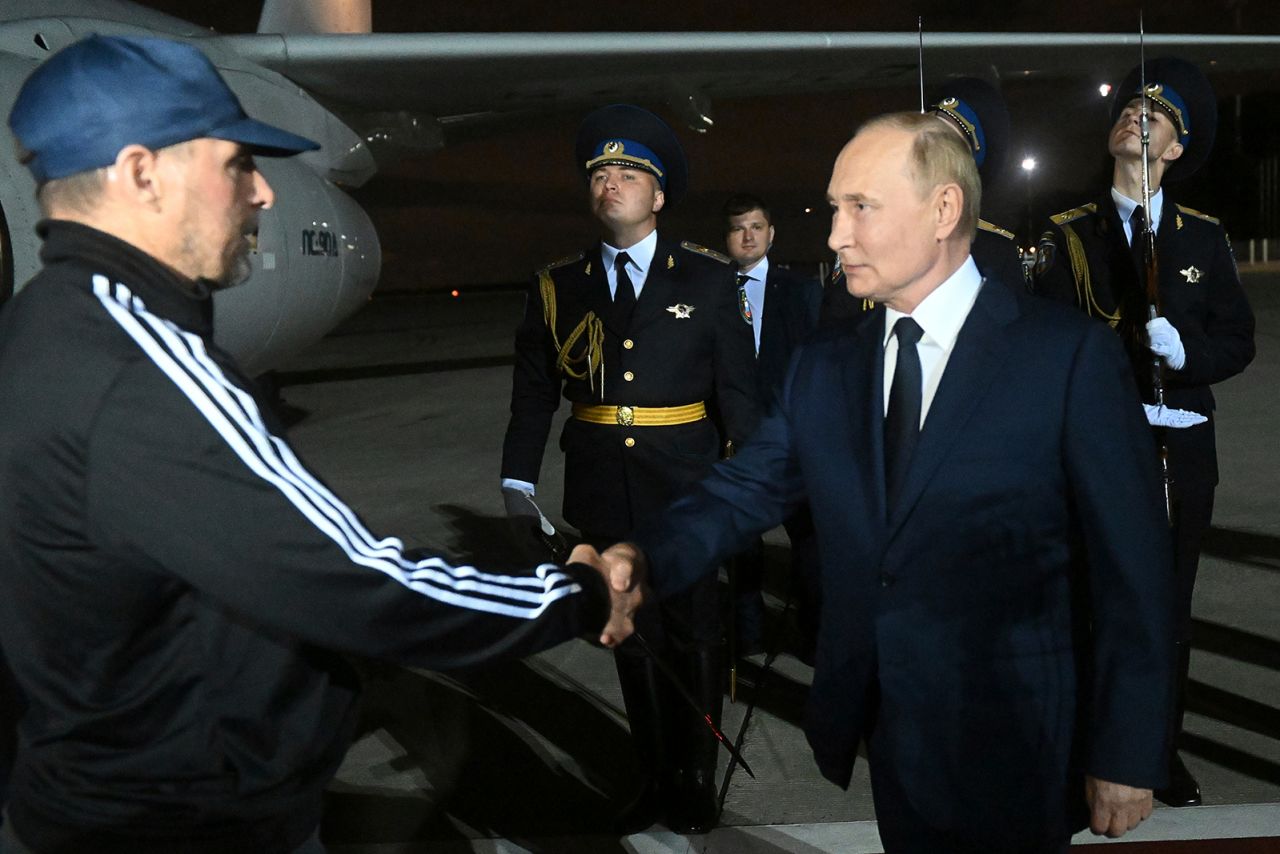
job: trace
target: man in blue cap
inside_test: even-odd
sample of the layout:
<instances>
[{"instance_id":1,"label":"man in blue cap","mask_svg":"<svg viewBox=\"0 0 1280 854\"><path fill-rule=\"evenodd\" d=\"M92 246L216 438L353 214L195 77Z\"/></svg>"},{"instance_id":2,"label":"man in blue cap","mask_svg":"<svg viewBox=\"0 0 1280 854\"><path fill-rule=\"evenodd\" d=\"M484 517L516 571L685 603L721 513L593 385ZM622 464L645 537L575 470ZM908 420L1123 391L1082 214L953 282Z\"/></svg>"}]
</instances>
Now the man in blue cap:
<instances>
[{"instance_id":1,"label":"man in blue cap","mask_svg":"<svg viewBox=\"0 0 1280 854\"><path fill-rule=\"evenodd\" d=\"M283 155L315 148L315 143L248 117L205 55L189 44L156 39L92 37L68 47L37 68L20 91L9 122L39 189L43 269L0 313L0 524L0 644L26 702L0 850L11 852L319 852L320 795L349 747L358 680L340 652L435 668L537 650L607 623L612 598L598 570L581 564L496 575L434 557L409 556L399 539L377 537L300 461L234 359L213 342L211 293L248 273L249 238L275 194L255 165L254 154ZM623 606L600 639L610 645L628 634Z\"/></svg>"},{"instance_id":2,"label":"man in blue cap","mask_svg":"<svg viewBox=\"0 0 1280 854\"><path fill-rule=\"evenodd\" d=\"M1216 99L1208 80L1194 64L1173 57L1148 61L1145 72L1149 133L1147 152L1151 211L1145 211L1142 177L1142 69L1136 66L1117 90L1107 148L1114 160L1111 188L1094 201L1055 215L1041 240L1035 282L1038 293L1069 303L1111 325L1122 337L1158 443L1165 448L1169 476L1168 501L1175 548L1172 578L1178 669L1172 721L1169 784L1155 795L1170 807L1200 804L1199 786L1177 753L1176 740L1181 732L1189 660L1192 593L1203 535L1210 523L1218 474L1213 419L1214 399L1210 386L1240 373L1254 359L1254 317L1240 283L1230 243L1217 219L1176 202L1162 185L1189 177L1205 162L1213 146L1217 117ZM1154 232L1158 272L1157 297L1151 301L1141 248L1148 223ZM1164 407L1156 407L1152 359L1162 360Z\"/></svg>"},{"instance_id":3,"label":"man in blue cap","mask_svg":"<svg viewBox=\"0 0 1280 854\"><path fill-rule=\"evenodd\" d=\"M947 81L931 94L929 111L958 133L974 156L984 195L998 184L1005 171L1010 140L1010 118L1003 97L997 88L984 80L971 77L959 77ZM1027 288L1019 249L1011 232L980 217L971 247L971 253L981 274L986 278L1020 290ZM872 307L868 301L854 297L848 291L844 275L837 263L824 292L820 322L823 327L861 315Z\"/></svg>"},{"instance_id":4,"label":"man in blue cap","mask_svg":"<svg viewBox=\"0 0 1280 854\"><path fill-rule=\"evenodd\" d=\"M536 275L517 334L510 420L505 438L501 473L506 509L525 533L548 524L532 500L552 422L563 395L573 406L558 443L565 455L564 518L600 549L627 536L712 467L723 440L741 444L756 424L753 328L738 306L733 270L724 256L688 242L675 242L657 231L658 212L677 203L687 187L688 167L673 130L651 112L629 105L612 105L587 115L577 137L576 161L587 182L589 207L602 232L602 240L587 250L546 267ZM718 812L714 776L718 746L704 719L688 707L640 648L628 643L618 650L616 663L637 754L647 779L639 798L618 822L621 829L644 827L660 816L676 832L702 832L714 826ZM715 577L711 577L637 614L637 629L681 676L705 712L718 722L722 696L722 667ZM716 408L728 436L720 437L707 409Z\"/></svg>"}]
</instances>

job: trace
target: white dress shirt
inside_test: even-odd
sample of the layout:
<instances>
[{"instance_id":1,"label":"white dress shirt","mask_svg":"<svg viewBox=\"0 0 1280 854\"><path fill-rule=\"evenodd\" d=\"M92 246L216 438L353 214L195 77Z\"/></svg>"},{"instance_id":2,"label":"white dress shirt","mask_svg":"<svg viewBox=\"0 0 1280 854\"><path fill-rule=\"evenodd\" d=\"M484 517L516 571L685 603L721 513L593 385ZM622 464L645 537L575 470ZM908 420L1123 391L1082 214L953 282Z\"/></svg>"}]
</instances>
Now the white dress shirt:
<instances>
[{"instance_id":1,"label":"white dress shirt","mask_svg":"<svg viewBox=\"0 0 1280 854\"><path fill-rule=\"evenodd\" d=\"M638 301L656 251L657 233L655 229L633 246L622 249L614 247L606 242L602 242L602 260L611 296L616 296L617 274L615 263L619 253L626 252L629 259L626 269L633 286L636 298Z\"/></svg>"},{"instance_id":2,"label":"white dress shirt","mask_svg":"<svg viewBox=\"0 0 1280 854\"><path fill-rule=\"evenodd\" d=\"M740 271L740 275L748 276L748 280L744 283L748 302L750 306L754 337L756 354L759 354L763 324L765 293L765 287L769 266L768 258L765 254L757 264L748 271Z\"/></svg>"},{"instance_id":3,"label":"white dress shirt","mask_svg":"<svg viewBox=\"0 0 1280 854\"><path fill-rule=\"evenodd\" d=\"M1132 200L1113 187L1111 191L1111 195L1121 219L1127 240L1131 246L1134 238L1132 225L1130 220L1135 210L1142 202ZM1158 188L1151 198L1151 210L1147 212L1147 219L1151 224L1152 230L1157 232L1161 221L1163 198L1163 190Z\"/></svg>"},{"instance_id":4,"label":"white dress shirt","mask_svg":"<svg viewBox=\"0 0 1280 854\"><path fill-rule=\"evenodd\" d=\"M922 428L960 330L975 302L983 281L971 255L954 273L923 300L909 316L921 327L923 334L916 346L920 358L922 375L921 424ZM904 314L886 306L884 336L884 408L887 415L890 392L895 371L898 347L897 337L892 332L894 325Z\"/></svg>"}]
</instances>

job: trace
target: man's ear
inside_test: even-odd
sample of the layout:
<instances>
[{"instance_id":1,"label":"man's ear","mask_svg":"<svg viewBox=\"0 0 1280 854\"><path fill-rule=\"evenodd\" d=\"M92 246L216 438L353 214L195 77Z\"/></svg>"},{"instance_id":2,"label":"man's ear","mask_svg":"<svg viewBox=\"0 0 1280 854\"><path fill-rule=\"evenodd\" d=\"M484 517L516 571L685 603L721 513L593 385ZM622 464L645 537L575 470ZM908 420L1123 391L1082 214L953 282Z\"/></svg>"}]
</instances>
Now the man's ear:
<instances>
[{"instance_id":1,"label":"man's ear","mask_svg":"<svg viewBox=\"0 0 1280 854\"><path fill-rule=\"evenodd\" d=\"M963 205L963 192L957 183L949 183L938 188L934 207L936 219L936 228L935 235L938 240L945 240L953 234L958 225L961 218Z\"/></svg>"},{"instance_id":2,"label":"man's ear","mask_svg":"<svg viewBox=\"0 0 1280 854\"><path fill-rule=\"evenodd\" d=\"M153 207L163 198L165 183L160 171L156 152L141 145L131 144L121 149L112 165L108 167L106 179L107 192L118 200Z\"/></svg>"},{"instance_id":3,"label":"man's ear","mask_svg":"<svg viewBox=\"0 0 1280 854\"><path fill-rule=\"evenodd\" d=\"M655 192L654 200L652 208L652 212L656 214L661 211L665 203L665 194L663 190L657 189Z\"/></svg>"},{"instance_id":4,"label":"man's ear","mask_svg":"<svg viewBox=\"0 0 1280 854\"><path fill-rule=\"evenodd\" d=\"M767 245L767 249L772 247L774 241L775 235L775 230L774 226L770 225L768 231Z\"/></svg>"},{"instance_id":5,"label":"man's ear","mask_svg":"<svg viewBox=\"0 0 1280 854\"><path fill-rule=\"evenodd\" d=\"M1167 163L1171 163L1181 157L1184 151L1184 147L1181 143L1173 142L1160 158Z\"/></svg>"}]
</instances>

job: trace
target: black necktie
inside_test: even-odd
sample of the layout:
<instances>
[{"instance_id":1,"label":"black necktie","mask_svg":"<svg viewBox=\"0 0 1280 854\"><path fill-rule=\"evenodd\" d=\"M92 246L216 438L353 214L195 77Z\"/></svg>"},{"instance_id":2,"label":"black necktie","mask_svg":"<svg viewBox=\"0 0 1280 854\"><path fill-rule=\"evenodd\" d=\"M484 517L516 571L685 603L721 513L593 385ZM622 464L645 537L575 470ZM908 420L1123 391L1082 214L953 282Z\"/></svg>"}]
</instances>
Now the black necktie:
<instances>
[{"instance_id":1,"label":"black necktie","mask_svg":"<svg viewBox=\"0 0 1280 854\"><path fill-rule=\"evenodd\" d=\"M737 280L737 284L740 289L745 287L747 283L751 280L751 277L747 274L741 272L736 274Z\"/></svg>"},{"instance_id":2,"label":"black necktie","mask_svg":"<svg viewBox=\"0 0 1280 854\"><path fill-rule=\"evenodd\" d=\"M1130 244L1131 253L1135 261L1137 269L1141 271L1145 268L1145 256L1144 252L1146 223L1145 211L1142 205L1137 205L1134 210L1129 220L1132 237Z\"/></svg>"},{"instance_id":3,"label":"black necktie","mask_svg":"<svg viewBox=\"0 0 1280 854\"><path fill-rule=\"evenodd\" d=\"M636 303L635 289L626 270L626 266L631 260L626 252L620 252L615 259L616 281L614 300L615 312L621 324L625 325L629 322Z\"/></svg>"},{"instance_id":4,"label":"black necktie","mask_svg":"<svg viewBox=\"0 0 1280 854\"><path fill-rule=\"evenodd\" d=\"M922 369L916 345L922 335L921 327L910 317L901 317L895 324L893 331L898 340L896 366L892 382L884 428L886 489L889 512L895 507L919 435L922 400Z\"/></svg>"}]
</instances>

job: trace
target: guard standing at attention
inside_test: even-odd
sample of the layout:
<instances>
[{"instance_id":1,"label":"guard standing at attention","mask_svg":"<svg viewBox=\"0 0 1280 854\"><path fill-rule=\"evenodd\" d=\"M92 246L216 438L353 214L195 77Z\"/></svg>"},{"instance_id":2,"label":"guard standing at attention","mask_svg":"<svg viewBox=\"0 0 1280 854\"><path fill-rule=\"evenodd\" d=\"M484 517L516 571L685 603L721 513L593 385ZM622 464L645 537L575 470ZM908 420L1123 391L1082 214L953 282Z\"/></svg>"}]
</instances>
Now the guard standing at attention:
<instances>
[{"instance_id":1,"label":"guard standing at attention","mask_svg":"<svg viewBox=\"0 0 1280 854\"><path fill-rule=\"evenodd\" d=\"M1158 317L1151 319L1141 238L1149 215L1143 206L1141 118L1143 97L1141 67L1135 67L1117 90L1108 145L1114 164L1111 187L1092 202L1056 215L1041 239L1035 277L1038 293L1072 304L1113 326L1124 340L1158 443L1166 449L1169 478L1170 520L1174 537L1175 630L1178 653L1170 754L1170 785L1154 794L1170 807L1200 804L1200 787L1177 754L1176 740L1181 731L1188 668L1192 593L1203 536L1210 523L1218 475L1213 418L1215 403L1210 386L1241 372L1254 359L1254 317L1241 286L1229 240L1217 219L1178 203L1161 185L1190 177L1204 162L1212 149L1217 120L1216 100L1209 82L1194 64L1171 57L1146 63L1150 216L1158 262ZM1152 356L1163 359L1163 395L1167 410L1155 409Z\"/></svg>"},{"instance_id":2,"label":"guard standing at attention","mask_svg":"<svg viewBox=\"0 0 1280 854\"><path fill-rule=\"evenodd\" d=\"M983 191L990 190L999 180L1005 168L1010 140L1010 117L1002 96L995 87L981 79L964 77L949 80L938 89L929 100L931 112L942 119L962 136L974 155ZM1018 290L1026 290L1026 282L1019 251L1012 232L981 218L971 246L971 254L982 276ZM837 263L824 292L820 321L823 328L834 322L859 315L871 307L870 302L851 296L848 292L843 272Z\"/></svg>"},{"instance_id":3,"label":"guard standing at attention","mask_svg":"<svg viewBox=\"0 0 1280 854\"><path fill-rule=\"evenodd\" d=\"M752 327L739 309L733 269L722 254L658 234L657 213L679 201L689 182L687 162L676 135L657 115L631 105L612 105L588 114L578 133L575 158L588 182L588 202L604 238L586 251L547 266L536 275L517 334L511 408L501 468L507 513L531 532L543 517L532 499L551 425L562 395L573 406L558 443L565 456L563 516L589 543L603 549L650 519L709 470L722 451L716 425L707 415L709 404L718 410L729 441L742 443L758 420ZM718 746L704 720L681 698L635 642L618 649L616 663L635 747L647 780L640 796L620 818L620 827L645 827L661 817L676 832L703 832L716 824L717 804L714 775ZM718 721L722 697L722 656L715 573L710 573L692 587L637 613L637 629L682 677L704 711Z\"/></svg>"}]
</instances>

